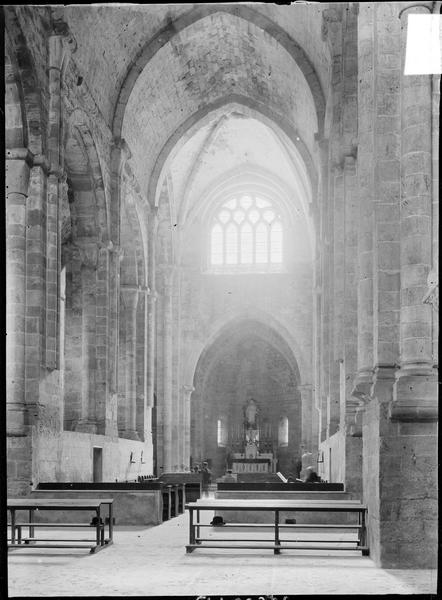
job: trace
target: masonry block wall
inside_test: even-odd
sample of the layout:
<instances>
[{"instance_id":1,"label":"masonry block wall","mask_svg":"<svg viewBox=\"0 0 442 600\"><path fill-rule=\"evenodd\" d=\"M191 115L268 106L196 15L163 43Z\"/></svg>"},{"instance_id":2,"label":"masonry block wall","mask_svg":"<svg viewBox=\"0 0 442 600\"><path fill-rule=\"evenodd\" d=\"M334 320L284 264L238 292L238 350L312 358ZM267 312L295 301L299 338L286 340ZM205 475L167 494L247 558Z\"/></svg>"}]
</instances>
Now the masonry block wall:
<instances>
[{"instance_id":1,"label":"masonry block wall","mask_svg":"<svg viewBox=\"0 0 442 600\"><path fill-rule=\"evenodd\" d=\"M7 124L9 153L7 191L7 217L10 221L8 248L8 289L11 295L8 312L8 445L8 473L11 494L26 494L41 481L93 481L93 447L103 449L103 480L126 479L152 473L152 444L147 407L136 423L133 372L123 399L132 422L140 431L133 443L117 437L117 391L111 374L116 363L115 345L111 344L117 315L112 309L120 267L118 211L113 215L109 198L111 184L111 133L85 86L80 90L82 78L76 72L76 65L68 59L76 44L51 10L19 8L7 11L10 103L12 115ZM144 386L140 385L139 402L147 405ZM142 313L139 337L144 340L144 321ZM145 284L140 274L134 282L142 288ZM14 269L14 257L18 258L16 275ZM130 348L129 357L136 353L136 348Z\"/></svg>"},{"instance_id":2,"label":"masonry block wall","mask_svg":"<svg viewBox=\"0 0 442 600\"><path fill-rule=\"evenodd\" d=\"M288 473L294 470L294 465L301 456L301 396L297 386L298 374L277 349L259 335L259 326L248 321L238 324L215 343L197 369L191 401L191 440L192 462L201 464L201 460L210 459L214 475L222 476L233 453L244 453L244 411L247 401L253 397L258 406L259 442L259 452L272 453L278 460L278 469ZM288 419L288 439L281 440L279 433L281 419ZM218 422L222 423L225 436L218 440Z\"/></svg>"},{"instance_id":3,"label":"masonry block wall","mask_svg":"<svg viewBox=\"0 0 442 600\"><path fill-rule=\"evenodd\" d=\"M345 224L357 230L357 242L344 247L345 256L351 251L358 259L342 272L343 259L339 259L342 221L323 227L334 242L332 254L323 265L319 277L328 314L322 316L320 351L325 368L321 369L322 411L321 449L325 457L338 453L336 436L347 441L341 450L346 486L360 491L369 508L370 522L370 549L376 562L387 567L436 565L436 542L424 533L430 528L436 529L436 511L432 512L436 496L436 384L437 356L431 348L437 335L434 324L438 309L430 277L438 259L431 249L438 232L432 224L437 214L432 209L431 156L434 151L431 123L435 95L439 97L439 76L407 76L403 74L408 14L429 14L432 9L428 3L387 5L375 4L358 5L357 29L348 30L351 11L341 20L333 7L326 15L327 31L333 51L337 53L343 42L337 69L344 88L342 108L345 117L348 102L345 90L357 90L358 105L356 134L358 155L345 156L346 137L339 128L334 131L335 113L331 113L329 141L324 147L324 155L333 156L333 139L339 139L338 169L322 171L329 182L324 192L333 203L335 217L339 198L344 198ZM358 331L356 355L352 357L339 349L340 313L343 303L335 293L342 287L342 277L346 288L357 287L357 297L351 295L349 307ZM358 55L357 69L349 68L346 39ZM412 538L427 540L419 558L413 557ZM324 222L329 220L328 208L322 207ZM336 272L332 283L329 276L334 263ZM338 476L331 462L330 476ZM358 224L354 221L355 201ZM344 191L339 187L343 178Z\"/></svg>"},{"instance_id":4,"label":"masonry block wall","mask_svg":"<svg viewBox=\"0 0 442 600\"><path fill-rule=\"evenodd\" d=\"M40 481L92 480L94 448L103 448L102 479L130 479L157 471L184 471L203 451L222 470L225 451L214 446L213 425L219 414L235 413L249 392L256 395L270 424L284 412L294 424L284 458L287 470L302 451L326 478L344 481L347 490L368 504L371 555L378 565L397 569L435 566L438 343L438 157L439 75L403 75L408 16L435 11L433 2L307 5L156 5L123 7L6 6L5 90L6 94L7 424L9 494L26 495ZM284 217L287 261L282 272L239 276L211 272L207 257L210 214L222 197L247 185L273 196ZM247 123L256 143L247 153L231 125L229 147L224 123ZM207 415L213 431L203 428Z\"/></svg>"}]
</instances>

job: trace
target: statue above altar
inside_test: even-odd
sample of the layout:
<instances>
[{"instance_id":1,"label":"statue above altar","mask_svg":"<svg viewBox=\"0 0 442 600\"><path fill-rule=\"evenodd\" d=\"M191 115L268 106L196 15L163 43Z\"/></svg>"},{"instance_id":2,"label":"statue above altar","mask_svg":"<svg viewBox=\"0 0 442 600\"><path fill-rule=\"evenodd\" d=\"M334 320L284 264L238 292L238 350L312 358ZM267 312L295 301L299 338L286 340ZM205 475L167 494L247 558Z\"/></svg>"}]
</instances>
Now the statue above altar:
<instances>
[{"instance_id":1,"label":"statue above altar","mask_svg":"<svg viewBox=\"0 0 442 600\"><path fill-rule=\"evenodd\" d=\"M229 458L234 473L259 473L272 472L274 469L274 456L272 450L271 429L267 418L261 422L260 415L260 409L257 402L254 398L250 397L242 406L243 420L235 428L235 433L232 440L234 449Z\"/></svg>"},{"instance_id":2,"label":"statue above altar","mask_svg":"<svg viewBox=\"0 0 442 600\"><path fill-rule=\"evenodd\" d=\"M244 424L247 430L258 430L258 416L259 410L258 406L256 402L253 398L250 398L244 407Z\"/></svg>"}]
</instances>

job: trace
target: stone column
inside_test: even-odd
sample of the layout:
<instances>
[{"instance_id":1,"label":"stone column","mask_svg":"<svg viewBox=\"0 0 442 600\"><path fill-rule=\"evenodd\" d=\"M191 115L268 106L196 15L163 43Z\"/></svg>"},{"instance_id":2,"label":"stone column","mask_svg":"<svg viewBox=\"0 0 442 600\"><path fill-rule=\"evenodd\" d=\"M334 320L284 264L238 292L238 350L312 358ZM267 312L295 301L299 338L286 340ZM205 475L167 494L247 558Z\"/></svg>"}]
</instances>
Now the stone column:
<instances>
[{"instance_id":1,"label":"stone column","mask_svg":"<svg viewBox=\"0 0 442 600\"><path fill-rule=\"evenodd\" d=\"M26 249L26 330L25 360L26 366L26 403L28 414L39 414L34 408L40 404L40 386L41 368L44 363L45 333L45 279L46 253L45 240L47 188L46 186L48 170L48 165L44 156L35 156L30 174L27 204ZM62 428L62 408L60 405L60 417L59 424Z\"/></svg>"},{"instance_id":2,"label":"stone column","mask_svg":"<svg viewBox=\"0 0 442 600\"><path fill-rule=\"evenodd\" d=\"M148 288L144 286L138 289L139 293L138 297L137 316L137 372L137 431L141 440L146 441L147 427L146 392L147 368L147 310L148 312L147 302Z\"/></svg>"},{"instance_id":3,"label":"stone column","mask_svg":"<svg viewBox=\"0 0 442 600\"><path fill-rule=\"evenodd\" d=\"M432 266L432 81L431 75L401 75L402 102L401 107L401 192L400 213L401 251L400 370L397 374L392 412L392 418L403 420L433 420L437 418L437 376L433 371L432 322L432 307L423 301L427 293L427 279ZM412 14L429 14L432 4L407 7L400 13L402 38L402 74L404 66L408 17Z\"/></svg>"},{"instance_id":4,"label":"stone column","mask_svg":"<svg viewBox=\"0 0 442 600\"><path fill-rule=\"evenodd\" d=\"M108 434L113 435L116 429L119 429L119 391L121 387L118 379L120 371L119 358L119 312L120 290L120 264L123 258L123 250L120 245L120 224L121 186L123 169L126 161L130 158L131 154L126 142L121 138L114 138L111 148L111 176L110 180L111 186L110 238L109 245L109 311L108 362L109 404L112 409L108 411L107 424Z\"/></svg>"},{"instance_id":5,"label":"stone column","mask_svg":"<svg viewBox=\"0 0 442 600\"><path fill-rule=\"evenodd\" d=\"M96 377L96 309L97 275L98 247L95 241L77 241L81 264L81 287L82 309L82 377L81 384L82 390L80 414L75 430L80 432L97 433L95 397Z\"/></svg>"},{"instance_id":6,"label":"stone column","mask_svg":"<svg viewBox=\"0 0 442 600\"><path fill-rule=\"evenodd\" d=\"M301 396L301 415L302 421L301 432L301 444L307 452L313 452L312 445L315 445L316 449L317 449L316 439L313 439L313 409L312 386L311 384L302 384L298 386Z\"/></svg>"},{"instance_id":7,"label":"stone column","mask_svg":"<svg viewBox=\"0 0 442 600\"><path fill-rule=\"evenodd\" d=\"M374 81L375 63L373 46L374 42L374 5L360 3L359 8L358 31L359 84L358 89L359 108L358 113L358 176L359 198L358 235L358 352L357 374L352 394L361 399L369 400L372 381L373 357L373 241L372 237L374 176L372 160L375 155L374 140Z\"/></svg>"},{"instance_id":8,"label":"stone column","mask_svg":"<svg viewBox=\"0 0 442 600\"><path fill-rule=\"evenodd\" d=\"M320 214L320 221L317 242L317 246L320 250L317 262L316 281L317 333L317 366L318 372L315 393L319 420L318 427L318 445L326 437L327 423L327 413L326 400L328 392L329 354L329 320L328 275L329 271L327 262L329 253L328 222L327 208L329 200L329 144L327 139L319 139L318 143L320 152L321 168L321 198L322 210Z\"/></svg>"},{"instance_id":9,"label":"stone column","mask_svg":"<svg viewBox=\"0 0 442 600\"><path fill-rule=\"evenodd\" d=\"M341 165L334 168L333 220L333 324L332 329L333 343L330 368L330 418L329 435L333 435L338 430L340 421L340 381L341 365L344 354L344 325L345 303L345 208L344 185L344 174Z\"/></svg>"},{"instance_id":10,"label":"stone column","mask_svg":"<svg viewBox=\"0 0 442 600\"><path fill-rule=\"evenodd\" d=\"M416 298L421 302L426 286L421 287L429 268L426 245L431 244L430 221L428 217L429 195L425 193L426 156L431 160L431 147L426 139L431 140L428 118L431 96L423 93L421 80L415 77L416 89L402 75L406 32L401 30L400 9L406 4L378 3L373 5L360 5L360 14L366 17L360 24L360 77L364 83L368 73L373 73L366 88L360 87L360 100L363 109L373 104L373 110L360 112L360 142L358 156L358 171L365 174L373 189L371 224L372 253L369 260L373 281L373 350L371 362L374 374L369 392L356 386L359 397L366 400L363 423L363 499L367 504L370 516L369 538L370 554L376 564L385 568L435 567L437 551L436 530L436 485L437 467L435 410L436 384L431 387L431 366L425 341L428 329ZM397 315L400 311L401 340L400 357L401 369L397 371ZM361 123L368 115L372 122L368 138ZM368 150L375 159L374 164L365 164ZM406 10L422 10L423 4Z\"/></svg>"},{"instance_id":11,"label":"stone column","mask_svg":"<svg viewBox=\"0 0 442 600\"><path fill-rule=\"evenodd\" d=\"M358 327L357 316L357 292L358 240L357 235L359 206L358 199L356 159L351 154L344 157L344 184L345 206L345 248L344 317L343 327L344 351L343 357L344 361L345 392L344 405L341 410L341 428L346 432L346 436L362 436L362 426L359 422L358 433L356 433L356 411L361 402L352 396L353 384L357 370L357 331ZM346 461L346 477L350 476ZM359 465L359 480L361 477L361 465Z\"/></svg>"},{"instance_id":12,"label":"stone column","mask_svg":"<svg viewBox=\"0 0 442 600\"><path fill-rule=\"evenodd\" d=\"M158 223L158 212L156 208L152 210L149 218L148 239L148 293L147 300L148 304L147 325L147 370L146 393L146 402L147 406L153 406L153 399L155 383L155 347L156 331L155 327L156 323L156 303L157 299L156 284L156 242Z\"/></svg>"},{"instance_id":13,"label":"stone column","mask_svg":"<svg viewBox=\"0 0 442 600\"><path fill-rule=\"evenodd\" d=\"M174 414L172 403L172 388L173 348L172 344L173 328L173 313L172 304L173 282L174 271L172 267L166 266L162 268L163 273L163 321L162 325L163 349L163 359L162 363L163 375L163 400L162 404L163 424L163 468L164 472L171 472L173 467L173 442L172 437Z\"/></svg>"},{"instance_id":14,"label":"stone column","mask_svg":"<svg viewBox=\"0 0 442 600\"><path fill-rule=\"evenodd\" d=\"M7 319L6 324L7 335L6 340L7 371L7 430L8 436L22 436L26 434L25 402L25 327L26 293L25 269L26 261L26 203L28 192L31 156L27 148L7 150L6 173L6 284Z\"/></svg>"},{"instance_id":15,"label":"stone column","mask_svg":"<svg viewBox=\"0 0 442 600\"><path fill-rule=\"evenodd\" d=\"M196 389L190 385L184 385L183 388L184 425L183 438L183 446L182 451L183 463L185 468L190 468L191 441L191 398L192 392Z\"/></svg>"},{"instance_id":16,"label":"stone column","mask_svg":"<svg viewBox=\"0 0 442 600\"><path fill-rule=\"evenodd\" d=\"M125 404L126 414L125 427L121 433L123 437L135 440L139 440L136 424L137 407L136 404L136 347L137 331L136 322L138 298L138 290L137 286L122 285L120 289L121 302L120 311L120 316L125 326L125 355L126 359L125 366Z\"/></svg>"},{"instance_id":17,"label":"stone column","mask_svg":"<svg viewBox=\"0 0 442 600\"><path fill-rule=\"evenodd\" d=\"M46 214L46 307L45 330L45 366L49 369L59 369L59 302L59 278L61 267L61 225L59 217L59 199L63 193L64 179L62 154L63 156L62 83L64 70L68 64L71 52L75 52L76 46L66 23L59 19L55 18L52 24L53 30L49 38L48 51L48 82L49 92L47 150L48 154L49 169Z\"/></svg>"},{"instance_id":18,"label":"stone column","mask_svg":"<svg viewBox=\"0 0 442 600\"><path fill-rule=\"evenodd\" d=\"M96 372L96 383L95 387L96 401L96 415L97 433L102 434L106 434L108 430L109 414L113 402L109 400L109 386L108 375L109 371L108 358L109 330L109 289L110 253L113 247L111 243L99 244L98 249L96 280L96 315L95 319L96 323L95 348L96 360L95 368Z\"/></svg>"}]
</instances>

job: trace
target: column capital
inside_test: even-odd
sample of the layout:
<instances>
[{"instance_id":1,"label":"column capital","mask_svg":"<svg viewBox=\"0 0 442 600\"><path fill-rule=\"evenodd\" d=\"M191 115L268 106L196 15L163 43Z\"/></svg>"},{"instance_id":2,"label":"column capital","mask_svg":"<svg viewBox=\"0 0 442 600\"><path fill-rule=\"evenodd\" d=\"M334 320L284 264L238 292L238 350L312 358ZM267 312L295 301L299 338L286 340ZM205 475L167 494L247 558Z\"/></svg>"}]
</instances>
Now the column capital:
<instances>
[{"instance_id":1,"label":"column capital","mask_svg":"<svg viewBox=\"0 0 442 600\"><path fill-rule=\"evenodd\" d=\"M427 291L422 300L422 303L431 305L433 309L437 312L439 307L438 306L439 293L438 286L438 273L436 269L432 269L429 273L427 279Z\"/></svg>"},{"instance_id":2,"label":"column capital","mask_svg":"<svg viewBox=\"0 0 442 600\"><path fill-rule=\"evenodd\" d=\"M361 401L362 405L364 405L372 399L371 394L371 390L373 382L373 369L362 369L358 371L358 372L354 381L353 388L350 395Z\"/></svg>"},{"instance_id":3,"label":"column capital","mask_svg":"<svg viewBox=\"0 0 442 600\"><path fill-rule=\"evenodd\" d=\"M193 385L184 385L183 384L182 389L185 394L190 396L190 395L195 389Z\"/></svg>"},{"instance_id":4,"label":"column capital","mask_svg":"<svg viewBox=\"0 0 442 600\"><path fill-rule=\"evenodd\" d=\"M344 170L346 174L352 175L356 175L356 165L357 161L356 157L352 154L349 154L344 156L343 163Z\"/></svg>"},{"instance_id":5,"label":"column capital","mask_svg":"<svg viewBox=\"0 0 442 600\"><path fill-rule=\"evenodd\" d=\"M344 167L343 162L334 162L330 167L330 171L337 177L342 176L344 169Z\"/></svg>"},{"instance_id":6,"label":"column capital","mask_svg":"<svg viewBox=\"0 0 442 600\"><path fill-rule=\"evenodd\" d=\"M120 151L120 157L123 163L132 157L132 153L128 144L124 138L118 137L114 137L112 140L112 149Z\"/></svg>"},{"instance_id":7,"label":"column capital","mask_svg":"<svg viewBox=\"0 0 442 600\"><path fill-rule=\"evenodd\" d=\"M139 289L137 285L126 284L122 284L120 287L120 293L124 306L129 309L135 309L138 303L138 299Z\"/></svg>"},{"instance_id":8,"label":"column capital","mask_svg":"<svg viewBox=\"0 0 442 600\"><path fill-rule=\"evenodd\" d=\"M362 437L362 419L365 407L366 406L362 405L358 406L354 412L346 416L345 429L345 433L351 437Z\"/></svg>"},{"instance_id":9,"label":"column capital","mask_svg":"<svg viewBox=\"0 0 442 600\"><path fill-rule=\"evenodd\" d=\"M61 71L63 67L67 66L66 56L68 56L75 53L77 49L77 42L68 25L63 18L63 13L54 8L52 23L52 31L50 34L49 43L52 55L52 60L49 69L57 69Z\"/></svg>"},{"instance_id":10,"label":"column capital","mask_svg":"<svg viewBox=\"0 0 442 600\"><path fill-rule=\"evenodd\" d=\"M396 365L377 365L373 370L373 382L370 391L370 398L376 398L383 403L387 403L391 401L392 397L392 391L398 366Z\"/></svg>"},{"instance_id":11,"label":"column capital","mask_svg":"<svg viewBox=\"0 0 442 600\"><path fill-rule=\"evenodd\" d=\"M7 157L6 167L5 171L6 195L8 197L14 194L20 195L23 197L20 201L24 202L28 195L29 174L32 163L29 162L29 155L26 151L21 153L16 153L15 156L11 156ZM8 151L7 154L11 152L12 151Z\"/></svg>"},{"instance_id":12,"label":"column capital","mask_svg":"<svg viewBox=\"0 0 442 600\"><path fill-rule=\"evenodd\" d=\"M124 250L120 245L116 244L113 243L111 239L107 241L103 242L102 248L103 246L109 253L109 254L113 255L121 261L124 256Z\"/></svg>"},{"instance_id":13,"label":"column capital","mask_svg":"<svg viewBox=\"0 0 442 600\"><path fill-rule=\"evenodd\" d=\"M126 149L126 145L124 150L123 163L124 161L123 172L124 179L126 185L130 186L135 194L141 197L141 188L137 179L134 173L131 165L129 161L132 156L130 149Z\"/></svg>"},{"instance_id":14,"label":"column capital","mask_svg":"<svg viewBox=\"0 0 442 600\"><path fill-rule=\"evenodd\" d=\"M27 148L18 147L20 148L6 148L6 161L13 160L21 160L28 164L29 167L33 167L35 155Z\"/></svg>"},{"instance_id":15,"label":"column capital","mask_svg":"<svg viewBox=\"0 0 442 600\"><path fill-rule=\"evenodd\" d=\"M433 10L432 6L434 2L422 3L423 2L416 4L412 4L404 8L400 11L398 16L401 20L401 22L404 22L405 17L409 14L427 13L431 14Z\"/></svg>"},{"instance_id":16,"label":"column capital","mask_svg":"<svg viewBox=\"0 0 442 600\"><path fill-rule=\"evenodd\" d=\"M303 383L305 384L300 384L296 387L300 390L301 394L310 393L312 393L313 389L313 385L309 383Z\"/></svg>"},{"instance_id":17,"label":"column capital","mask_svg":"<svg viewBox=\"0 0 442 600\"><path fill-rule=\"evenodd\" d=\"M329 139L318 133L315 133L314 136L315 141L317 144L320 150L324 152L328 151L329 143Z\"/></svg>"},{"instance_id":18,"label":"column capital","mask_svg":"<svg viewBox=\"0 0 442 600\"><path fill-rule=\"evenodd\" d=\"M99 245L97 240L93 240L88 238L77 238L72 244L78 251L82 265L89 268L96 268L98 264L98 257Z\"/></svg>"}]
</instances>

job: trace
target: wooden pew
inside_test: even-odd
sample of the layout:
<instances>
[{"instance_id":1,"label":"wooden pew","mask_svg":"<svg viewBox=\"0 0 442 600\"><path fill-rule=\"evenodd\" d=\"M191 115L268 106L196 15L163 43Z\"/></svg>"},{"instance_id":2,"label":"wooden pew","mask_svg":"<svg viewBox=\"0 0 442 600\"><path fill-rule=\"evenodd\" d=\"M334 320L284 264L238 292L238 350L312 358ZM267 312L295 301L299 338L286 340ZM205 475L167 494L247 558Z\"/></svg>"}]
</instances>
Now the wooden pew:
<instances>
[{"instance_id":1,"label":"wooden pew","mask_svg":"<svg viewBox=\"0 0 442 600\"><path fill-rule=\"evenodd\" d=\"M90 547L90 553L94 553L113 543L113 499L107 498L77 500L79 499L47 499L43 500L28 498L20 499L7 499L7 508L11 515L11 543L7 545L9 549L28 548L61 548L84 547L85 542L90 543L85 547ZM35 522L35 511L65 511L95 511L95 523L55 523ZM65 528L94 527L96 533L95 540L89 539L68 539L59 537L49 538L35 538L35 529L40 527L61 529ZM107 521L109 537L105 538L104 533L105 523L103 523L101 509L103 505L108 507L108 514ZM29 510L29 517L28 521L17 522L17 511ZM28 537L23 537L22 531L27 526L29 530Z\"/></svg>"},{"instance_id":2,"label":"wooden pew","mask_svg":"<svg viewBox=\"0 0 442 600\"><path fill-rule=\"evenodd\" d=\"M189 542L186 546L187 553L191 553L197 548L205 547L210 548L258 548L273 549L275 554L279 554L282 549L298 549L347 550L356 550L361 551L363 555L368 555L366 523L367 510L366 506L355 500L325 501L263 500L211 499L186 504L186 508L189 512ZM216 528L201 522L200 511L230 511L271 511L274 516L273 523L269 524L259 523L232 523ZM299 540L287 539L281 540L280 533L287 529L312 529L333 530L339 529L352 530L357 533L357 539L344 544L338 540L341 545L324 545L331 540L314 540L322 545L316 545L310 540ZM280 524L279 517L281 511L295 513L299 511L334 513L354 513L358 520L353 524ZM205 538L200 536L200 530L207 527L224 531L255 528L273 531L272 538L247 538L243 537L227 538ZM302 544L309 541L308 545Z\"/></svg>"}]
</instances>

